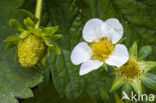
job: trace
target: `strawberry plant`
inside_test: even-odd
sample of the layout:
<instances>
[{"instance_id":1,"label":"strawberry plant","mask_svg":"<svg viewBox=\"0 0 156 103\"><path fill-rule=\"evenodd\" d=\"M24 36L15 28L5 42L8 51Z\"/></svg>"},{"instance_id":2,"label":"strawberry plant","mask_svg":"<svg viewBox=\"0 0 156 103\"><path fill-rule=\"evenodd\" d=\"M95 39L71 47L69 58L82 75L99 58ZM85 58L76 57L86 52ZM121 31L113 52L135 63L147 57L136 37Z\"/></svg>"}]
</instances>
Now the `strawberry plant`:
<instances>
[{"instance_id":1,"label":"strawberry plant","mask_svg":"<svg viewBox=\"0 0 156 103\"><path fill-rule=\"evenodd\" d=\"M0 103L132 103L155 103L156 85L156 23L156 0L0 0L0 80Z\"/></svg>"}]
</instances>

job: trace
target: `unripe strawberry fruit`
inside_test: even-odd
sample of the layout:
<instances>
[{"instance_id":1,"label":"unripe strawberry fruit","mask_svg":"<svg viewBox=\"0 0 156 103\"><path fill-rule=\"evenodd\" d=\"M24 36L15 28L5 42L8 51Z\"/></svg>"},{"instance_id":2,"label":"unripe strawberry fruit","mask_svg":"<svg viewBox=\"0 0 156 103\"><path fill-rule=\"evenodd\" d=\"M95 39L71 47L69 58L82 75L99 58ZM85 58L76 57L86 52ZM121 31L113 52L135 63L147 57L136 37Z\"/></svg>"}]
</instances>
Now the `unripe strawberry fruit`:
<instances>
[{"instance_id":1,"label":"unripe strawberry fruit","mask_svg":"<svg viewBox=\"0 0 156 103\"><path fill-rule=\"evenodd\" d=\"M37 35L30 34L29 36L24 39L19 40L18 45L18 53L19 61L22 66L22 67L26 68L30 68L37 64L37 62L41 59L44 54L46 46L44 43L44 42L41 37L35 36Z\"/></svg>"}]
</instances>

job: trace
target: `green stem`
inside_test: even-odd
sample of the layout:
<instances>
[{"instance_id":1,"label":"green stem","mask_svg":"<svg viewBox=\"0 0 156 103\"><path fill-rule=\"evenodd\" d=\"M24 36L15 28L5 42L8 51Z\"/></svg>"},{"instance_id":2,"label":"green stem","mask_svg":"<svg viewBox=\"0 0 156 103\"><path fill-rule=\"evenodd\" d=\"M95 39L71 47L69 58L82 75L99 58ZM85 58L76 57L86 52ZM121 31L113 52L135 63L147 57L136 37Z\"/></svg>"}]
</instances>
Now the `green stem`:
<instances>
[{"instance_id":1,"label":"green stem","mask_svg":"<svg viewBox=\"0 0 156 103\"><path fill-rule=\"evenodd\" d=\"M38 20L38 21L35 26L35 28L39 28L40 22L41 13L42 5L42 0L37 0L36 10L35 15L35 16Z\"/></svg>"}]
</instances>

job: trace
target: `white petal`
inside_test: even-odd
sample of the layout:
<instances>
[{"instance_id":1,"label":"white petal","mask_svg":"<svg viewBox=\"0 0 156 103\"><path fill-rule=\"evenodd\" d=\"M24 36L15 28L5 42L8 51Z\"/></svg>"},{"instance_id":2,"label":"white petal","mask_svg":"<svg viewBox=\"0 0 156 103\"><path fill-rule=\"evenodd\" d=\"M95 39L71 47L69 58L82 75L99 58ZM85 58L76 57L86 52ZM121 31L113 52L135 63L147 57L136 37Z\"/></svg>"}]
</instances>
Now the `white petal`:
<instances>
[{"instance_id":1,"label":"white petal","mask_svg":"<svg viewBox=\"0 0 156 103\"><path fill-rule=\"evenodd\" d=\"M110 35L112 35L111 41L112 39L112 44L116 44L122 37L117 31L113 30L112 31L111 33L110 31Z\"/></svg>"},{"instance_id":2,"label":"white petal","mask_svg":"<svg viewBox=\"0 0 156 103\"><path fill-rule=\"evenodd\" d=\"M111 35L109 35L109 32L112 31L112 27L111 27L106 23L104 22L101 26L102 37L106 37L110 39L111 39Z\"/></svg>"},{"instance_id":3,"label":"white petal","mask_svg":"<svg viewBox=\"0 0 156 103\"><path fill-rule=\"evenodd\" d=\"M94 41L95 39L97 42L100 37L101 33L101 28L100 30L102 23L103 25L103 21L99 19L95 18L90 20L85 24L85 25L83 29L83 37L85 41L90 42Z\"/></svg>"},{"instance_id":4,"label":"white petal","mask_svg":"<svg viewBox=\"0 0 156 103\"><path fill-rule=\"evenodd\" d=\"M76 46L73 50L71 54L71 60L73 64L77 65L84 62L88 61L91 57L92 56L88 53L91 53L92 50L90 49L87 43L83 42L82 42L77 45Z\"/></svg>"},{"instance_id":5,"label":"white petal","mask_svg":"<svg viewBox=\"0 0 156 103\"><path fill-rule=\"evenodd\" d=\"M114 45L116 43L122 38L123 34L123 28L119 21L117 19L111 18L113 19L108 19L107 21L102 24L101 29L103 37L106 37L111 40Z\"/></svg>"},{"instance_id":6,"label":"white petal","mask_svg":"<svg viewBox=\"0 0 156 103\"><path fill-rule=\"evenodd\" d=\"M128 61L129 57L128 51L126 47L127 46L121 45L123 44L119 44L115 46L115 49L113 55L111 56L105 61L107 64L119 67L123 65Z\"/></svg>"},{"instance_id":7,"label":"white petal","mask_svg":"<svg viewBox=\"0 0 156 103\"><path fill-rule=\"evenodd\" d=\"M123 34L123 27L119 20L115 18L112 18L105 21L105 22L110 25L110 26L114 28L114 30L115 30L120 34L121 38Z\"/></svg>"},{"instance_id":8,"label":"white petal","mask_svg":"<svg viewBox=\"0 0 156 103\"><path fill-rule=\"evenodd\" d=\"M97 60L90 60L86 62L81 65L80 70L80 75L83 75L88 73L92 71L97 69L103 65L103 62L101 62Z\"/></svg>"}]
</instances>

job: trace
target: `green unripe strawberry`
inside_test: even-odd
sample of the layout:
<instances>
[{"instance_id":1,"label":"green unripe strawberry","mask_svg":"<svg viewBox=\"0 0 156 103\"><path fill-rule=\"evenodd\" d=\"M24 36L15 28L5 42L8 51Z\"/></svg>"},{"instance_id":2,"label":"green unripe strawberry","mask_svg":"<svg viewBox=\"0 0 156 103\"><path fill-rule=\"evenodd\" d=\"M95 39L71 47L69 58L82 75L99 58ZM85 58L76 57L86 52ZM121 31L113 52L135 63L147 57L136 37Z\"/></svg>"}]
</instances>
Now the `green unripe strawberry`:
<instances>
[{"instance_id":1,"label":"green unripe strawberry","mask_svg":"<svg viewBox=\"0 0 156 103\"><path fill-rule=\"evenodd\" d=\"M18 43L18 53L19 61L22 66L22 67L26 68L30 68L37 64L37 62L41 59L44 54L46 47L46 46L42 38L32 34L29 35L29 36L24 39L20 39Z\"/></svg>"},{"instance_id":2,"label":"green unripe strawberry","mask_svg":"<svg viewBox=\"0 0 156 103\"><path fill-rule=\"evenodd\" d=\"M52 27L48 27L36 28L34 23L31 18L27 17L29 18L24 19L23 23L24 23L25 28L23 28L23 27L19 22L14 19L10 19L9 23L11 28L12 28L18 31L19 32L15 35L10 36L4 41L7 43L6 48L7 50L13 47L17 46L18 58L20 63L22 67L26 68L30 68L35 66L37 64L41 66L45 66L47 58L50 55L57 54L61 54L61 50L60 49L55 42L57 40L61 38L63 36L59 34L53 34L57 31L58 27L59 26ZM53 53L50 53L51 52Z\"/></svg>"}]
</instances>

